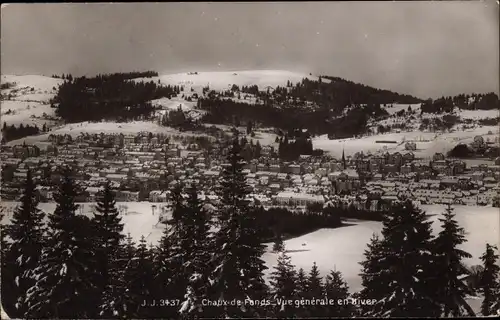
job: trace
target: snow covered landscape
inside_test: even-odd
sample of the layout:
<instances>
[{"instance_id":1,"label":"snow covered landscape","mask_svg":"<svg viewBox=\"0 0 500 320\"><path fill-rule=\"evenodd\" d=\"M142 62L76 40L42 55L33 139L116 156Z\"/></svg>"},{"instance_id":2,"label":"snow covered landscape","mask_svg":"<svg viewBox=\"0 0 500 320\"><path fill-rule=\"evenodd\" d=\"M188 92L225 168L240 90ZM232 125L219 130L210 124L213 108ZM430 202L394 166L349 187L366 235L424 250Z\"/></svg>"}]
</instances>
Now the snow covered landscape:
<instances>
[{"instance_id":1,"label":"snow covered landscape","mask_svg":"<svg viewBox=\"0 0 500 320\"><path fill-rule=\"evenodd\" d=\"M489 317L500 313L500 103L498 87L498 19L491 21L491 5L481 2L411 2L388 6L383 3L260 3L167 3L39 5L2 5L2 71L0 77L0 180L0 256L1 266L0 319L129 319L390 318Z\"/></svg>"},{"instance_id":2,"label":"snow covered landscape","mask_svg":"<svg viewBox=\"0 0 500 320\"><path fill-rule=\"evenodd\" d=\"M382 226L380 222L353 220L348 220L346 226L334 229L321 229L296 238L284 241L287 252L291 257L293 264L298 268L309 269L312 262L317 262L321 276L326 276L332 269L341 271L352 292L357 292L362 288L360 276L361 268L359 262L363 260L363 255L372 234L380 234ZM500 243L500 213L498 208L488 207L455 206L458 223L465 228L467 235L467 242L460 248L472 254L472 258L464 260L465 264L470 267L481 263L480 258L487 243ZM157 209L155 215L151 206L158 204L146 202L118 202L117 206L120 210L124 228L123 233L130 234L137 243L143 235L148 243L156 244L160 241L164 227L162 223L158 222L161 205ZM445 207L440 205L423 205L422 208L426 213L433 224L433 228L435 235L440 229L439 217L441 218ZM272 252L272 243L269 243L263 258L268 268L265 273L268 281L271 272L277 263L277 253ZM5 225L17 203L5 203L0 204L0 212L4 212L4 217L1 223ZM78 212L87 216L92 217L95 205L91 203L80 203ZM39 208L48 213L52 212L55 208L55 203L42 203ZM475 311L479 311L479 305L471 298Z\"/></svg>"}]
</instances>

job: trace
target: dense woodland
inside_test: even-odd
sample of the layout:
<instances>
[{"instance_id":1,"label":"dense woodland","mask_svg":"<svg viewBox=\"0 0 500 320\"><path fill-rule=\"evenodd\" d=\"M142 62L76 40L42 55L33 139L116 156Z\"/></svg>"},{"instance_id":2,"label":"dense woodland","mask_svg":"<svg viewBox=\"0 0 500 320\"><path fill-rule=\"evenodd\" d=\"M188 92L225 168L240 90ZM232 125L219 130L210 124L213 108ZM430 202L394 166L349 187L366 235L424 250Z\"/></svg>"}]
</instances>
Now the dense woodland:
<instances>
[{"instance_id":1,"label":"dense woodland","mask_svg":"<svg viewBox=\"0 0 500 320\"><path fill-rule=\"evenodd\" d=\"M152 100L164 97L170 97L180 92L180 87L176 86L164 86L158 83L152 81L146 82L140 82L130 81L130 79L135 78L138 74L122 73L115 74L106 74L88 78L84 76L76 78L70 76L66 77L65 82L59 86L58 92L51 103L57 108L55 113L67 122L97 121L104 120L124 121L131 120L146 119L150 117L154 109L150 102Z\"/></svg>"},{"instance_id":2,"label":"dense woodland","mask_svg":"<svg viewBox=\"0 0 500 320\"><path fill-rule=\"evenodd\" d=\"M22 123L18 126L12 125L8 126L4 121L2 128L2 144L12 140L20 139L27 136L36 135L41 132L45 132L48 130L45 124L43 126L41 130L37 125L23 125Z\"/></svg>"},{"instance_id":3,"label":"dense woodland","mask_svg":"<svg viewBox=\"0 0 500 320\"><path fill-rule=\"evenodd\" d=\"M481 293L484 297L481 308L481 315L492 315L499 309L500 294L498 255L496 247L487 244L481 266L469 271L461 261L471 255L458 248L466 241L465 230L458 225L450 206L440 219L441 230L436 237L432 235L431 224L423 211L408 201L397 204L384 216L382 234L373 236L367 247L361 266L362 290L351 295L340 271L334 269L323 278L316 263L312 261L310 271L298 270L293 265L283 240L284 234L294 235L280 220L288 215L282 211L267 212L265 216L273 215L274 238L273 250L277 253L277 266L273 268L269 284L264 279L265 264L262 258L266 236L258 212L245 201L248 190L245 180L239 142L234 142L228 157L230 166L225 168L218 191L221 201L213 214L205 210L195 186L175 186L172 191L172 214L166 223L161 240L155 245L148 245L144 237L137 243L123 233L123 226L109 182L99 197L93 217L78 215L77 192L71 170L66 170L55 195L57 209L47 216L38 209L35 184L29 170L20 204L7 225L1 225L1 247L2 305L11 318L68 318L91 319L155 318L170 319L207 317L212 318L255 318L262 317L285 318L324 317L406 317L471 316L475 314L465 300L468 295ZM306 304L305 300L325 298L333 299L333 304L320 303ZM338 299L361 298L365 303L338 304ZM280 301L288 299L305 302L280 305ZM340 222L331 211L329 215L333 224ZM204 305L205 298L220 305ZM463 276L472 277L468 284L463 280ZM222 302L239 301L241 305Z\"/></svg>"},{"instance_id":4,"label":"dense woodland","mask_svg":"<svg viewBox=\"0 0 500 320\"><path fill-rule=\"evenodd\" d=\"M407 104L422 103L422 113L446 113L457 107L462 109L481 110L499 109L499 98L495 93L464 95L466 94L424 101L409 95L405 95L360 84L337 77L321 76L317 82L306 78L295 84L288 81L286 86L260 88L256 85L238 87L234 84L229 91L216 92L208 87L203 89L203 96L199 98L197 108L206 111L205 115L197 121L191 121L184 112L175 111L159 120L161 124L176 127L183 130L196 130L200 122L237 125L251 121L262 126L279 128L283 130L306 129L313 135L326 134L331 138L347 138L367 133L367 121L388 117L387 112L380 106L395 103ZM150 119L155 109L149 101L163 97L169 98L181 92L180 86L165 86L153 81L138 82L131 79L159 76L153 71L97 75L93 77L75 77L71 75L53 76L66 80L60 86L56 96L51 103L57 110L57 115L67 122L96 121L105 120L122 121ZM436 119L429 123L423 123L421 129L439 130L449 128L458 121L451 115L445 119ZM232 100L237 97L241 98L248 95L252 96L256 99L256 103L244 103Z\"/></svg>"},{"instance_id":5,"label":"dense woodland","mask_svg":"<svg viewBox=\"0 0 500 320\"><path fill-rule=\"evenodd\" d=\"M444 113L451 113L455 107L460 109L471 110L500 110L500 102L499 98L495 93L491 92L492 93L480 94L462 94L455 96L442 97L434 100L430 99L421 104L421 109L422 113L433 113L437 114Z\"/></svg>"},{"instance_id":6,"label":"dense woodland","mask_svg":"<svg viewBox=\"0 0 500 320\"><path fill-rule=\"evenodd\" d=\"M416 98L401 95L388 91L376 89L335 78L330 83L305 79L294 85L289 82L286 87L266 88L260 88L256 86L244 87L233 86L231 92L227 92L220 97L208 89L206 97L200 99L197 107L208 112L201 120L207 122L221 124L237 124L250 121L266 126L279 128L283 130L306 129L313 135L326 134L333 138L339 138L350 137L365 133L368 120L387 116L387 112L381 108L379 104L388 104L401 101L414 103L421 101ZM255 95L258 102L253 104L237 102L226 98L238 96L239 98L246 93ZM306 101L313 104L307 106Z\"/></svg>"},{"instance_id":7,"label":"dense woodland","mask_svg":"<svg viewBox=\"0 0 500 320\"><path fill-rule=\"evenodd\" d=\"M234 124L250 121L286 130L300 128L308 129L313 134L328 134L333 137L347 137L364 133L368 119L387 115L379 105L397 102L404 103L415 103L421 100L407 95L402 95L385 90L381 90L337 78L323 77L332 81L314 81L305 79L294 85L290 81L286 87L266 88L259 88L255 85L241 88L235 85L230 91L224 92L221 96L208 88L204 89L205 97L200 99L198 107L208 112L201 121L218 124ZM51 103L57 108L57 115L69 122L111 120L122 121L142 119L149 119L154 109L148 101L181 93L179 86L164 86L152 81L146 82L129 81L133 78L158 76L156 72L148 71L98 75L94 77L75 77L68 75L61 76L65 81L59 88L58 93ZM225 98L244 95L249 94L256 96L259 102L255 104L240 103ZM182 122L179 126L193 126L189 123ZM312 103L314 107L307 106L306 102Z\"/></svg>"}]
</instances>

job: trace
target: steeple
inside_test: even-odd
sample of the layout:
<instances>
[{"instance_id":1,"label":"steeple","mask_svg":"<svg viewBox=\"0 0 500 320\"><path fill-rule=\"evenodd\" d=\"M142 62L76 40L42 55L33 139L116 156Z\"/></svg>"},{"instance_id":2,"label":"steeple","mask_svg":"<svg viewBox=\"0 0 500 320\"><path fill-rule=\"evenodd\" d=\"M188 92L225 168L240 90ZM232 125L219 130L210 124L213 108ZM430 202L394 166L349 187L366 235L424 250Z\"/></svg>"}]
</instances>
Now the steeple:
<instances>
[{"instance_id":1,"label":"steeple","mask_svg":"<svg viewBox=\"0 0 500 320\"><path fill-rule=\"evenodd\" d=\"M344 149L343 150L342 156L342 160L343 170L347 169L346 168L346 163Z\"/></svg>"}]
</instances>

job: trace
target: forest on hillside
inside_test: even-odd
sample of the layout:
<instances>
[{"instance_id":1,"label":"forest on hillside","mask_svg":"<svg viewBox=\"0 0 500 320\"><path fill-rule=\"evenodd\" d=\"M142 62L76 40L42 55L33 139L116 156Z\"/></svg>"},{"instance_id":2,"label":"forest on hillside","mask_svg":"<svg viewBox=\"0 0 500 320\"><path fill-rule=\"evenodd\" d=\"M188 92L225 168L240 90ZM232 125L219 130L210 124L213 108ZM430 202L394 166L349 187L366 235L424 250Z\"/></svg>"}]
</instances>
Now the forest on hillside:
<instances>
[{"instance_id":1,"label":"forest on hillside","mask_svg":"<svg viewBox=\"0 0 500 320\"><path fill-rule=\"evenodd\" d=\"M430 99L421 104L421 113L436 113L434 114L448 113L452 112L454 108L457 108L467 110L493 110L495 109L500 110L500 101L498 96L495 93L492 92L484 94L460 94L455 96L441 97L434 100Z\"/></svg>"},{"instance_id":2,"label":"forest on hillside","mask_svg":"<svg viewBox=\"0 0 500 320\"><path fill-rule=\"evenodd\" d=\"M148 118L155 109L149 101L164 97L170 97L180 92L180 88L176 86L164 86L153 81L145 82L135 82L129 80L143 74L137 73L116 73L99 75L92 77L82 77L74 78L70 75L65 77L65 82L60 85L57 94L51 102L56 108L56 114L67 122L97 121L102 120L122 121L144 119Z\"/></svg>"}]
</instances>

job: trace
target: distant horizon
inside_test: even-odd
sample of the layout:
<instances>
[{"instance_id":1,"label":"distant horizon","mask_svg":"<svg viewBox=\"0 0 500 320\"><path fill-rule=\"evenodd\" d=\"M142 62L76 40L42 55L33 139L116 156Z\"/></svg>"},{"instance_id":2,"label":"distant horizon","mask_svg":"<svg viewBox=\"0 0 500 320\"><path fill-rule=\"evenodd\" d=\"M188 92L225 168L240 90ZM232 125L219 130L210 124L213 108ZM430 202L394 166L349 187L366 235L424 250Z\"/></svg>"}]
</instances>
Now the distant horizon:
<instances>
[{"instance_id":1,"label":"distant horizon","mask_svg":"<svg viewBox=\"0 0 500 320\"><path fill-rule=\"evenodd\" d=\"M425 98L435 98L463 93L492 92L499 94L499 50L498 5L492 1L428 1L402 2L339 2L177 3L107 3L11 4L1 9L1 74L55 74L92 75L100 73L128 72L132 70L153 70L161 74L172 74L192 71L284 70L333 76L374 87Z\"/></svg>"},{"instance_id":2,"label":"distant horizon","mask_svg":"<svg viewBox=\"0 0 500 320\"><path fill-rule=\"evenodd\" d=\"M399 94L412 96L419 99L424 100L430 99L435 100L442 97L454 96L462 94L484 94L493 93L499 96L499 93L494 91L472 91L462 92L451 95L440 95L433 97L424 97L405 92L398 91L390 88L379 87L365 83L354 81L353 80L328 74L315 74L311 72L309 73L301 71L278 69L238 69L237 68L230 70L212 70L214 71L194 69L178 72L171 72L163 73L156 70L133 70L101 73L102 74L124 73L135 72L146 72L148 71L157 72L159 76L163 76L188 73L190 72L207 73L219 73L240 72L279 71L303 74L306 76L310 75L318 77L334 77L341 78L345 80L375 88L375 89L391 91ZM38 74L28 73L24 74L2 73L1 76L38 76L53 77L51 75L62 76L62 73L58 74ZM70 73L74 77L85 76L90 77L97 76L99 73L91 74L85 74L77 75Z\"/></svg>"}]
</instances>

